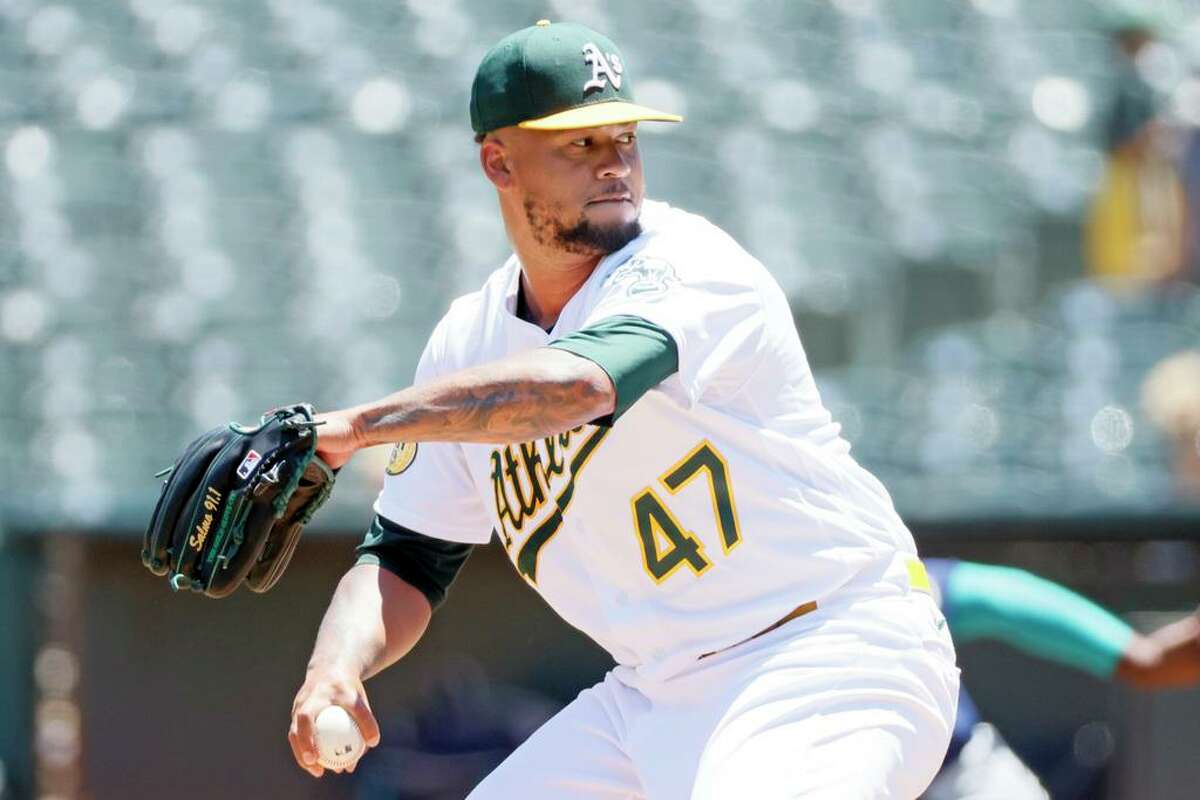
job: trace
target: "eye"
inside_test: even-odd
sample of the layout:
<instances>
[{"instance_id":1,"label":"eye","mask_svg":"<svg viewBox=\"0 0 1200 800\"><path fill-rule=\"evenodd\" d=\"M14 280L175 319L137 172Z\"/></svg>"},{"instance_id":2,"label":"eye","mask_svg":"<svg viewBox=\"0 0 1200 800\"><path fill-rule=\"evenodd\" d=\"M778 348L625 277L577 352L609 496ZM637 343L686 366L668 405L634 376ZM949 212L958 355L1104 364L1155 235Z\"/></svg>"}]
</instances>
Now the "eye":
<instances>
[{"instance_id":1,"label":"eye","mask_svg":"<svg viewBox=\"0 0 1200 800\"><path fill-rule=\"evenodd\" d=\"M635 141L637 137L635 133L631 131L623 134L618 137L618 141L623 144L631 144Z\"/></svg>"},{"instance_id":2,"label":"eye","mask_svg":"<svg viewBox=\"0 0 1200 800\"><path fill-rule=\"evenodd\" d=\"M583 137L575 140L571 140L570 145L571 147L585 148L589 146L591 140L587 137Z\"/></svg>"}]
</instances>

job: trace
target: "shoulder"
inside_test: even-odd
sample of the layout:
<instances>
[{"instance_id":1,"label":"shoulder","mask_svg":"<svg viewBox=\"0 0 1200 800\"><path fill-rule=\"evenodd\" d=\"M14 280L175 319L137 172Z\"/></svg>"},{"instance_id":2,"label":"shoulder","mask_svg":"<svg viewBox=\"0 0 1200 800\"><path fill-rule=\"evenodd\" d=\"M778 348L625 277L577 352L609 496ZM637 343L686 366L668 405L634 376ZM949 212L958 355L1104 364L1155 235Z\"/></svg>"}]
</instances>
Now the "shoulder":
<instances>
[{"instance_id":1,"label":"shoulder","mask_svg":"<svg viewBox=\"0 0 1200 800\"><path fill-rule=\"evenodd\" d=\"M489 309L500 306L503 302L514 276L517 266L515 257L510 257L502 266L492 272L479 289L459 296L452 301L447 312L443 317L440 324L468 323L486 314Z\"/></svg>"},{"instance_id":2,"label":"shoulder","mask_svg":"<svg viewBox=\"0 0 1200 800\"><path fill-rule=\"evenodd\" d=\"M781 289L765 267L736 242L733 237L705 218L659 202L645 201L642 214L643 232L629 247L627 251L613 259L601 283L606 295L648 300L676 296L693 301L700 298L736 298L748 308L786 305ZM680 294L670 290L674 285L686 290Z\"/></svg>"},{"instance_id":3,"label":"shoulder","mask_svg":"<svg viewBox=\"0 0 1200 800\"><path fill-rule=\"evenodd\" d=\"M429 338L427 349L436 364L443 370L456 368L465 356L464 347L468 342L478 342L502 306L515 266L511 259L490 275L480 289L457 297L450 304L446 312L436 324Z\"/></svg>"},{"instance_id":4,"label":"shoulder","mask_svg":"<svg viewBox=\"0 0 1200 800\"><path fill-rule=\"evenodd\" d=\"M446 312L436 325L435 332L441 332L454 329L454 326L471 325L483 316L486 305L485 291L481 289L460 296L452 300Z\"/></svg>"},{"instance_id":5,"label":"shoulder","mask_svg":"<svg viewBox=\"0 0 1200 800\"><path fill-rule=\"evenodd\" d=\"M751 255L728 233L704 217L660 202L646 201L643 211L644 244L628 261L657 260L670 264L681 279L714 280L744 283L760 287L764 281L770 281L769 274L763 265Z\"/></svg>"}]
</instances>

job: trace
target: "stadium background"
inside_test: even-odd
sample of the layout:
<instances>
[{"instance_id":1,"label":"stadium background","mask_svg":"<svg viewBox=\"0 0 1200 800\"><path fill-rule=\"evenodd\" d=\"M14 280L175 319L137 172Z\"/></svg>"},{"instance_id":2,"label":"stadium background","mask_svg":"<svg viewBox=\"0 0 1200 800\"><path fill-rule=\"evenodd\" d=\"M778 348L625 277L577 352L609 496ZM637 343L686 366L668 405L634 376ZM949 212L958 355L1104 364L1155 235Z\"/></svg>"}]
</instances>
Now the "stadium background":
<instances>
[{"instance_id":1,"label":"stadium background","mask_svg":"<svg viewBox=\"0 0 1200 800\"><path fill-rule=\"evenodd\" d=\"M1200 294L1185 281L1114 287L1088 278L1082 227L1105 171L1104 118L1118 78L1111 32L1121 7L1088 0L492 0L0 0L0 631L0 798L430 797L479 770L606 667L604 655L548 613L491 549L475 554L417 654L369 685L385 741L353 778L313 782L293 766L285 737L288 709L327 598L367 523L386 451L356 457L274 593L215 602L173 594L138 565L139 538L158 487L152 475L200 430L301 398L325 407L355 403L407 384L426 335L452 297L476 287L507 253L491 190L478 173L466 112L470 80L483 50L502 35L542 17L591 23L621 43L641 101L686 114L684 126L642 126L649 194L711 217L764 261L786 289L825 397L860 459L887 484L926 552L1025 566L1103 600L1143 628L1197 603L1200 506L1173 472L1174 447L1148 413L1142 382L1160 359L1200 342ZM1146 697L981 644L961 650L965 679L982 707L1059 797L1194 797L1200 701L1195 692ZM1200 2L1142 3L1162 38L1138 65L1181 137L1200 124Z\"/></svg>"}]
</instances>

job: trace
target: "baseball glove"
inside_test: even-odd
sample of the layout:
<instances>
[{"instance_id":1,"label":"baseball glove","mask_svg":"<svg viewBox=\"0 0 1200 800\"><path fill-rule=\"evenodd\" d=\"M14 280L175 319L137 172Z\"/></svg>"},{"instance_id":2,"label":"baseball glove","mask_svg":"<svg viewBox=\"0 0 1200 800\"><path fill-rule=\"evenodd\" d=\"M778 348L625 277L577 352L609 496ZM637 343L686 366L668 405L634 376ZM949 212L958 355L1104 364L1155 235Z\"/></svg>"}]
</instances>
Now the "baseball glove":
<instances>
[{"instance_id":1,"label":"baseball glove","mask_svg":"<svg viewBox=\"0 0 1200 800\"><path fill-rule=\"evenodd\" d=\"M140 558L155 575L168 575L173 590L189 589L216 598L227 596L245 582L253 592L266 592L276 583L287 566L304 526L331 494L336 474L316 454L316 426L311 405L301 404L269 410L254 428L233 423L209 431L191 442L175 464L159 475L168 474L145 535Z\"/></svg>"}]
</instances>

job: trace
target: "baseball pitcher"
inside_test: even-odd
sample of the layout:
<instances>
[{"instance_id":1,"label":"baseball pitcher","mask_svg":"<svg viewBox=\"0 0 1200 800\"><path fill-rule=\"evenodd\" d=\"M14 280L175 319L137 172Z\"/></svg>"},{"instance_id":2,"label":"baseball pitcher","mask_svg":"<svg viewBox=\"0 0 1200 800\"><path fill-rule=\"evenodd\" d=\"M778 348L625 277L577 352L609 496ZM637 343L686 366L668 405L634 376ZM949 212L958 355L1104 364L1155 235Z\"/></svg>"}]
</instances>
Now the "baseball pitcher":
<instances>
[{"instance_id":1,"label":"baseball pitcher","mask_svg":"<svg viewBox=\"0 0 1200 800\"><path fill-rule=\"evenodd\" d=\"M390 443L392 455L370 529L332 598L294 705L289 736L299 766L320 777L312 739L313 717L328 704L341 704L355 717L372 747L380 738L362 683L414 648L471 548L497 537L521 577L566 620L609 650L616 668L552 719L474 790L471 800L659 798L916 798L943 762L953 723L959 679L951 640L912 540L882 484L857 464L818 395L784 294L765 267L706 219L646 198L636 127L640 121L680 122L679 117L633 103L632 66L606 36L579 25L543 21L504 38L485 55L474 79L470 109L482 174L493 186L514 254L478 290L455 301L428 340L412 386L372 403L319 415L317 454L335 469L361 448Z\"/></svg>"}]
</instances>

